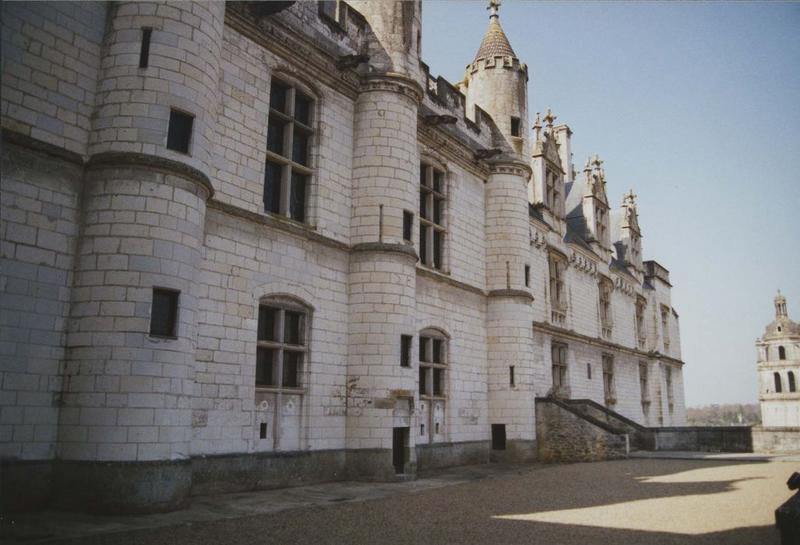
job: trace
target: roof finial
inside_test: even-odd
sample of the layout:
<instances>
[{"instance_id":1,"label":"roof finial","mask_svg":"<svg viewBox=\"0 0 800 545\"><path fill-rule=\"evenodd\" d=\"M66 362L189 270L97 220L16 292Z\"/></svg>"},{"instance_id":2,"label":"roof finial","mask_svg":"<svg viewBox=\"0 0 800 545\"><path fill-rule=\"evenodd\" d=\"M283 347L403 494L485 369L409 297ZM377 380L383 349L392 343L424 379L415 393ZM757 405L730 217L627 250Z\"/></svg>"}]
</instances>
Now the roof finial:
<instances>
[{"instance_id":1,"label":"roof finial","mask_svg":"<svg viewBox=\"0 0 800 545\"><path fill-rule=\"evenodd\" d=\"M547 126L548 127L552 128L554 122L557 118L557 116L553 115L550 109L551 108L548 108L544 120Z\"/></svg>"},{"instance_id":2,"label":"roof finial","mask_svg":"<svg viewBox=\"0 0 800 545\"><path fill-rule=\"evenodd\" d=\"M788 318L788 314L786 304L786 298L781 293L779 288L777 294L774 300L776 312L776 318L781 318L783 317Z\"/></svg>"},{"instance_id":3,"label":"roof finial","mask_svg":"<svg viewBox=\"0 0 800 545\"><path fill-rule=\"evenodd\" d=\"M624 204L626 205L635 206L635 200L637 196L633 192L631 188L628 193L624 195Z\"/></svg>"},{"instance_id":4,"label":"roof finial","mask_svg":"<svg viewBox=\"0 0 800 545\"><path fill-rule=\"evenodd\" d=\"M537 112L536 115L534 123L533 128L535 132L535 139L537 142L540 141L541 130L542 126L541 123L540 112Z\"/></svg>"},{"instance_id":5,"label":"roof finial","mask_svg":"<svg viewBox=\"0 0 800 545\"><path fill-rule=\"evenodd\" d=\"M501 4L501 0L489 0L487 8L490 12L490 17L499 17L498 11Z\"/></svg>"}]
</instances>

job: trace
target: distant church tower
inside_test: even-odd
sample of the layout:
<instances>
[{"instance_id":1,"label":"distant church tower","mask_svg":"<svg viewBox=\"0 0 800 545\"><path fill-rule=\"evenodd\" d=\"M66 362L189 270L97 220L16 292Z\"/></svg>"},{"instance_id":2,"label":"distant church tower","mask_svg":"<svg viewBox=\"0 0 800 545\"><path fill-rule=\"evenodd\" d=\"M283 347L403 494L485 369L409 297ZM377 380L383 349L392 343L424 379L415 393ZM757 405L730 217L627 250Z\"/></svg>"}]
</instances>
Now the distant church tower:
<instances>
[{"instance_id":1,"label":"distant church tower","mask_svg":"<svg viewBox=\"0 0 800 545\"><path fill-rule=\"evenodd\" d=\"M785 298L779 291L774 300L776 317L767 327L764 334L756 343L758 354L759 394L763 427L800 427L800 361L800 324L789 320Z\"/></svg>"}]
</instances>

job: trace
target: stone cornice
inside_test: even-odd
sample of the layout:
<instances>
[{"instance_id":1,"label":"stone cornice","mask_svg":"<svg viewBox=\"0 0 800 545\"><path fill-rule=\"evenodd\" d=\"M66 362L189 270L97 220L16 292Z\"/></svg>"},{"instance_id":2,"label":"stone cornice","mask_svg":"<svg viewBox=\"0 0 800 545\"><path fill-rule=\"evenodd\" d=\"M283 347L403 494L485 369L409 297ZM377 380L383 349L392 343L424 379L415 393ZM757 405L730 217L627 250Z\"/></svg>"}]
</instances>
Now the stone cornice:
<instances>
[{"instance_id":1,"label":"stone cornice","mask_svg":"<svg viewBox=\"0 0 800 545\"><path fill-rule=\"evenodd\" d=\"M19 132L6 128L2 128L2 143L15 145L39 152L82 166L84 162L83 156L63 148L37 139Z\"/></svg>"},{"instance_id":2,"label":"stone cornice","mask_svg":"<svg viewBox=\"0 0 800 545\"><path fill-rule=\"evenodd\" d=\"M510 174L522 177L524 178L524 182L527 183L532 174L532 170L530 166L518 160L514 159L503 160L502 158L489 162L489 168L490 174Z\"/></svg>"},{"instance_id":3,"label":"stone cornice","mask_svg":"<svg viewBox=\"0 0 800 545\"><path fill-rule=\"evenodd\" d=\"M380 253L396 253L411 258L416 262L418 258L417 254L413 247L405 244L397 244L378 242L372 242L370 243L361 243L355 245L351 248L353 252Z\"/></svg>"},{"instance_id":4,"label":"stone cornice","mask_svg":"<svg viewBox=\"0 0 800 545\"><path fill-rule=\"evenodd\" d=\"M311 227L280 216L263 214L244 209L237 206L213 199L208 202L208 209L217 211L224 214L288 233L341 251L349 251L351 247L347 244L317 232Z\"/></svg>"},{"instance_id":5,"label":"stone cornice","mask_svg":"<svg viewBox=\"0 0 800 545\"><path fill-rule=\"evenodd\" d=\"M485 164L474 161L474 151L467 145L461 142L444 130L436 127L430 127L418 120L418 137L419 143L428 148L431 152L438 153L442 155L449 160L457 164L483 181L487 179L489 171Z\"/></svg>"},{"instance_id":6,"label":"stone cornice","mask_svg":"<svg viewBox=\"0 0 800 545\"><path fill-rule=\"evenodd\" d=\"M384 73L386 74L371 75L364 77L361 81L359 87L359 93L378 91L387 91L396 93L409 98L419 105L423 97L423 90L418 82L402 74L396 73Z\"/></svg>"},{"instance_id":7,"label":"stone cornice","mask_svg":"<svg viewBox=\"0 0 800 545\"><path fill-rule=\"evenodd\" d=\"M524 290L510 289L498 289L496 290L492 290L487 293L488 297L507 298L520 298L525 299L530 302L534 302L534 297L531 293Z\"/></svg>"},{"instance_id":8,"label":"stone cornice","mask_svg":"<svg viewBox=\"0 0 800 545\"><path fill-rule=\"evenodd\" d=\"M323 51L303 36L277 21L268 17L262 17L257 20L249 13L243 3L228 2L226 7L225 24L262 47L285 59L292 65L301 66L308 76L354 99L358 93L360 78L354 70L343 70L339 68L335 57Z\"/></svg>"},{"instance_id":9,"label":"stone cornice","mask_svg":"<svg viewBox=\"0 0 800 545\"><path fill-rule=\"evenodd\" d=\"M207 175L191 166L174 160L158 156L134 152L111 152L104 152L91 156L86 165L87 170L106 168L124 168L128 167L143 168L181 177L195 183L200 189L206 193L206 201L214 196L214 189Z\"/></svg>"},{"instance_id":10,"label":"stone cornice","mask_svg":"<svg viewBox=\"0 0 800 545\"><path fill-rule=\"evenodd\" d=\"M660 353L656 351L647 352L608 341L596 337L592 337L569 330L563 329L544 322L533 321L533 328L534 330L551 334L563 339L573 340L587 344L604 348L646 359L653 359L665 361L677 365L683 366L684 362L680 360Z\"/></svg>"},{"instance_id":11,"label":"stone cornice","mask_svg":"<svg viewBox=\"0 0 800 545\"><path fill-rule=\"evenodd\" d=\"M418 265L416 270L418 276L431 279L454 287L466 291L485 297L488 294L482 289L477 287L452 278L446 274L431 270L419 265Z\"/></svg>"}]
</instances>

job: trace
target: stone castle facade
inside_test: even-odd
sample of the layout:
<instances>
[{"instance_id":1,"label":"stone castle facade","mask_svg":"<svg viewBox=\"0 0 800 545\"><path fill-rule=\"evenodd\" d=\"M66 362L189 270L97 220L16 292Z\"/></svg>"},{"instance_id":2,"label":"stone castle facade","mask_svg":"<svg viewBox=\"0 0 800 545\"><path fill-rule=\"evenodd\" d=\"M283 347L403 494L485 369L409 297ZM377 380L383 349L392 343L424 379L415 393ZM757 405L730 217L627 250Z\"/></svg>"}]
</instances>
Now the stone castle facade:
<instances>
[{"instance_id":1,"label":"stone castle facade","mask_svg":"<svg viewBox=\"0 0 800 545\"><path fill-rule=\"evenodd\" d=\"M755 342L758 354L759 398L763 428L800 428L800 324L789 319L786 299L779 291L774 301L775 309L775 319L765 329L764 335Z\"/></svg>"},{"instance_id":2,"label":"stone castle facade","mask_svg":"<svg viewBox=\"0 0 800 545\"><path fill-rule=\"evenodd\" d=\"M33 504L52 494L58 502L109 510L162 510L183 506L192 494L275 486L349 477L400 479L424 468L497 459L529 460L536 458L536 397L590 398L639 423L659 427L685 424L678 314L671 305L669 271L654 261L645 261L635 195L630 191L619 208L608 200L602 159L573 166L570 128L550 113L529 115L528 67L515 55L492 4L488 30L459 85L432 76L420 58L421 6L420 2L332 2L2 3L2 346L0 440L6 494Z\"/></svg>"}]
</instances>

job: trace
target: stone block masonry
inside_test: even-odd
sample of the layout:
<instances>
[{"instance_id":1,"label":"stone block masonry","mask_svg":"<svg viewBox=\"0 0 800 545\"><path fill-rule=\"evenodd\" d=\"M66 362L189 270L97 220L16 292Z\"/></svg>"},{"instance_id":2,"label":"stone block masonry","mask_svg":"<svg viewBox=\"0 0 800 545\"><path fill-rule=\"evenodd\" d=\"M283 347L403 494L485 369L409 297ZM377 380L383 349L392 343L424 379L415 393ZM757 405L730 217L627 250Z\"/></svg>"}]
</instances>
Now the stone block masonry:
<instances>
[{"instance_id":1,"label":"stone block masonry","mask_svg":"<svg viewBox=\"0 0 800 545\"><path fill-rule=\"evenodd\" d=\"M514 53L493 12L487 39L461 88L434 77L420 61L421 3L347 2L331 14L328 3L297 2L286 8L272 2L2 3L2 182L0 198L0 461L3 510L45 505L122 512L180 509L194 495L345 479L411 479L421 469L493 460L590 459L623 453L618 433L559 406L537 404L534 399L554 393L593 400L644 426L681 425L684 417L679 328L665 268L629 258L636 202L625 200L626 229L611 223L604 247L567 221L564 203L542 202L544 161L562 200L573 186L569 127L561 124L544 154L540 136L528 136L527 69ZM600 280L610 283L607 322L600 320ZM553 360L553 346L565 346L563 362ZM550 259L557 255L561 266L553 277ZM559 437L555 422L573 431Z\"/></svg>"}]
</instances>

